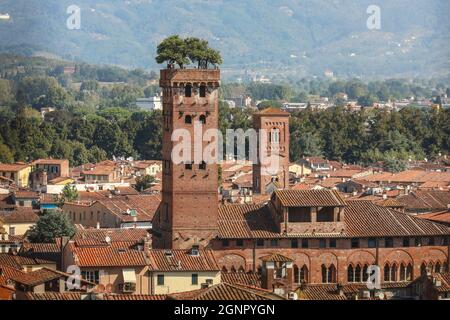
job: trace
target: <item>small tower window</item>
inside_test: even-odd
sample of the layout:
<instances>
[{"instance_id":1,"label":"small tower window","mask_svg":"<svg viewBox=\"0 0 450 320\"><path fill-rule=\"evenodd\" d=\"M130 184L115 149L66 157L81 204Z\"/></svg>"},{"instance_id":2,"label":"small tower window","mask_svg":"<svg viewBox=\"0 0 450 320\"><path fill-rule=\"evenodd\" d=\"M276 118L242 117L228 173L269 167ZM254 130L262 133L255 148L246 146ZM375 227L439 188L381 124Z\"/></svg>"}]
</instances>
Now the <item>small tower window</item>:
<instances>
[{"instance_id":1,"label":"small tower window","mask_svg":"<svg viewBox=\"0 0 450 320\"><path fill-rule=\"evenodd\" d=\"M200 97L206 97L206 87L205 85L201 85L200 88L199 93Z\"/></svg>"},{"instance_id":2,"label":"small tower window","mask_svg":"<svg viewBox=\"0 0 450 320\"><path fill-rule=\"evenodd\" d=\"M206 124L206 116L205 115L201 115L199 118L199 119L202 124Z\"/></svg>"},{"instance_id":3,"label":"small tower window","mask_svg":"<svg viewBox=\"0 0 450 320\"><path fill-rule=\"evenodd\" d=\"M185 123L188 124L192 124L192 117L190 115L186 115L188 116L185 116Z\"/></svg>"},{"instance_id":4,"label":"small tower window","mask_svg":"<svg viewBox=\"0 0 450 320\"><path fill-rule=\"evenodd\" d=\"M190 85L186 85L185 88L185 97L191 97L192 95L192 86Z\"/></svg>"},{"instance_id":5,"label":"small tower window","mask_svg":"<svg viewBox=\"0 0 450 320\"><path fill-rule=\"evenodd\" d=\"M188 170L192 170L192 163L185 163L185 169Z\"/></svg>"},{"instance_id":6,"label":"small tower window","mask_svg":"<svg viewBox=\"0 0 450 320\"><path fill-rule=\"evenodd\" d=\"M271 131L270 136L270 143L279 143L280 141L279 136L280 138L280 133L279 129L275 128L274 127Z\"/></svg>"},{"instance_id":7,"label":"small tower window","mask_svg":"<svg viewBox=\"0 0 450 320\"><path fill-rule=\"evenodd\" d=\"M206 170L206 163L207 162L203 161L199 164L199 169L202 170Z\"/></svg>"}]
</instances>

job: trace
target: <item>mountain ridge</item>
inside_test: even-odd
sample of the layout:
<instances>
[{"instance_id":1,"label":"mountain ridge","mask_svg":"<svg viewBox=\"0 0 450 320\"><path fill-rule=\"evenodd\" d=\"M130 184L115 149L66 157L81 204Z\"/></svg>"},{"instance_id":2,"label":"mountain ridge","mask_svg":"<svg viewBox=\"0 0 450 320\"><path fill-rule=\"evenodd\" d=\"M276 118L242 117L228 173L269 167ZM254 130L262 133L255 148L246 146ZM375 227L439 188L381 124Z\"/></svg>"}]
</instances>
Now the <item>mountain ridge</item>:
<instances>
[{"instance_id":1,"label":"mountain ridge","mask_svg":"<svg viewBox=\"0 0 450 320\"><path fill-rule=\"evenodd\" d=\"M0 6L0 12L10 14L11 20L0 22L0 34L2 51L39 51L28 48L38 47L66 59L131 67L156 68L154 59L156 45L165 37L175 33L185 36L197 36L209 40L211 46L221 50L225 62L223 68L229 76L243 76L246 72L288 77L298 77L312 75L323 75L325 70L331 70L339 77L390 77L395 76L428 77L447 75L450 47L448 34L450 22L445 12L450 12L450 2L443 0L416 0L378 1L381 11L381 30L368 30L366 23L369 16L367 9L373 0L352 1L348 0L277 0L273 1L257 0L192 0L188 2L177 0L78 0L77 4L81 10L81 30L70 30L66 27L67 9L74 2L67 0L5 0Z\"/></svg>"}]
</instances>

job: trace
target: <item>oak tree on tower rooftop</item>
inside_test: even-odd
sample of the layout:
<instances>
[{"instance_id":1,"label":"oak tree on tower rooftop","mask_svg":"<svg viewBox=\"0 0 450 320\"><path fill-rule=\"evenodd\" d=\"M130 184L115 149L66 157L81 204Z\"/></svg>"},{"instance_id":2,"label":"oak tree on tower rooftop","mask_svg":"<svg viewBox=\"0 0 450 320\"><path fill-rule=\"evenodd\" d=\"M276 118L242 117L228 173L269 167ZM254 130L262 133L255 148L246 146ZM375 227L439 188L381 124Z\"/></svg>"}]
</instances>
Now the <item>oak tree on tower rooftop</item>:
<instances>
[{"instance_id":1,"label":"oak tree on tower rooftop","mask_svg":"<svg viewBox=\"0 0 450 320\"><path fill-rule=\"evenodd\" d=\"M157 55L156 59L157 63L167 63L167 68L174 68L176 64L182 69L186 65L192 63L196 63L199 69L208 69L209 64L214 66L222 64L222 58L219 51L209 47L208 41L192 37L184 39L181 38L177 35L172 35L161 42L157 48Z\"/></svg>"}]
</instances>

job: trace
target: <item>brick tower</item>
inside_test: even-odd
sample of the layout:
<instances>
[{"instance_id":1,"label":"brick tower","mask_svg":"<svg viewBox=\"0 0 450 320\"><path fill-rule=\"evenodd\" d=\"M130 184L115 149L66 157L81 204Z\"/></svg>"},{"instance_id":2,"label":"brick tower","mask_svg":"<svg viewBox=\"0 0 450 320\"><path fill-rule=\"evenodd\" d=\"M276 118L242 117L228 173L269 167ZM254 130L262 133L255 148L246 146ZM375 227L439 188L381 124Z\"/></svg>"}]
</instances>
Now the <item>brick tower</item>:
<instances>
[{"instance_id":1,"label":"brick tower","mask_svg":"<svg viewBox=\"0 0 450 320\"><path fill-rule=\"evenodd\" d=\"M153 248L179 249L190 248L194 246L205 247L209 245L209 240L215 237L218 231L218 163L208 164L194 155L196 145L201 145L202 149L214 142L214 139L195 141L194 136L194 125L197 129L201 123L202 134L209 129L218 129L218 89L220 85L220 69L168 69L161 70L160 85L163 91L163 146L162 150L163 166L162 202L153 222ZM191 160L177 164L172 161L172 151L181 139L173 143L171 137L176 129L185 129L191 135Z\"/></svg>"},{"instance_id":2,"label":"brick tower","mask_svg":"<svg viewBox=\"0 0 450 320\"><path fill-rule=\"evenodd\" d=\"M266 141L258 139L258 157L259 161L253 165L253 188L255 193L264 194L270 192L270 184L271 182L279 188L284 189L289 189L289 113L283 111L275 108L267 108L253 115L253 127L258 133L259 138L261 129L265 129L267 136ZM269 165L262 163L259 156L260 148L263 148L263 152L267 156L273 152L279 155L279 165L276 171L268 170ZM276 143L275 146L271 143Z\"/></svg>"}]
</instances>

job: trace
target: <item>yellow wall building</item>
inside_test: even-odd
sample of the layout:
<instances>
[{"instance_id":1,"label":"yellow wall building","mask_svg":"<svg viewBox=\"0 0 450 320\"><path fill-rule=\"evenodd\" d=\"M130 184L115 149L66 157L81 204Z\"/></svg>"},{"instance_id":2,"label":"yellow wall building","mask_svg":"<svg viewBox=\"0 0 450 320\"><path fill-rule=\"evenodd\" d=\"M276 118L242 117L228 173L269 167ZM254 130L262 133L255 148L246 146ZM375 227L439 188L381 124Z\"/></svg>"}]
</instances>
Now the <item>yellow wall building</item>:
<instances>
[{"instance_id":1,"label":"yellow wall building","mask_svg":"<svg viewBox=\"0 0 450 320\"><path fill-rule=\"evenodd\" d=\"M9 179L15 183L15 185L21 188L24 188L28 187L31 170L31 166L27 164L18 163L14 164L0 164L0 176Z\"/></svg>"}]
</instances>

